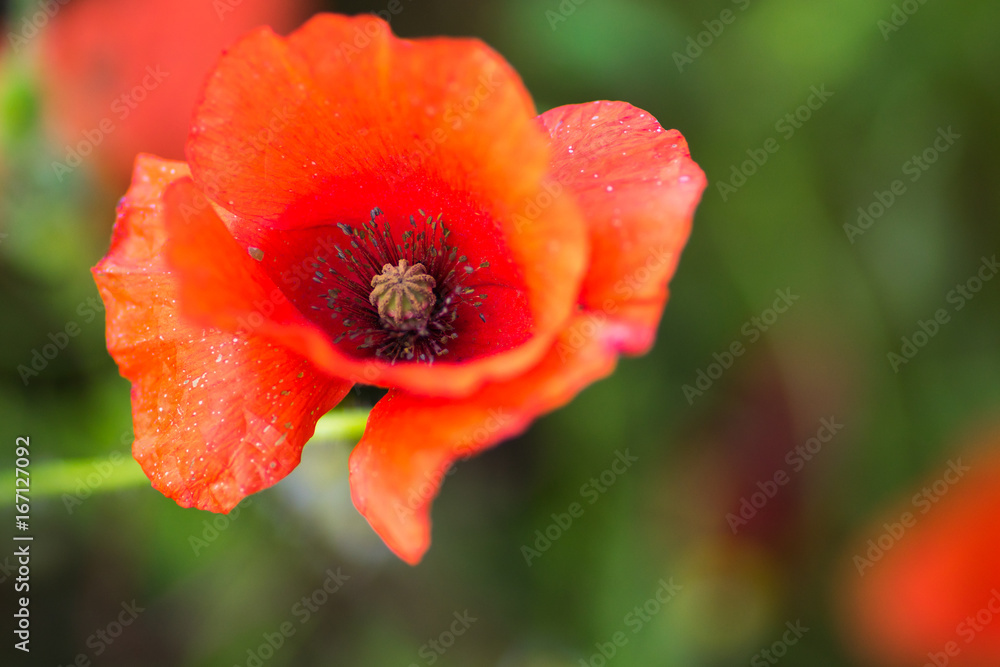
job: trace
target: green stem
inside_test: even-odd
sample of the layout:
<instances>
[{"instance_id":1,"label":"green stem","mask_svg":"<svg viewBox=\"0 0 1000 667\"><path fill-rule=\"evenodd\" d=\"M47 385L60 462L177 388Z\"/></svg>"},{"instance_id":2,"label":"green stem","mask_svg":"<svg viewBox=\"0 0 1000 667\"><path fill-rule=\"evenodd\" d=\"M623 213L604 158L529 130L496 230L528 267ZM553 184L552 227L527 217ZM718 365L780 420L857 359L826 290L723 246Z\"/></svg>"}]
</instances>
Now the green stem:
<instances>
[{"instance_id":1,"label":"green stem","mask_svg":"<svg viewBox=\"0 0 1000 667\"><path fill-rule=\"evenodd\" d=\"M37 499L65 494L80 495L103 492L149 485L149 481L137 462L126 453L116 451L109 455L84 459L42 461L29 467L31 485L29 494L31 499ZM14 476L5 471L2 476L5 480Z\"/></svg>"},{"instance_id":2,"label":"green stem","mask_svg":"<svg viewBox=\"0 0 1000 667\"><path fill-rule=\"evenodd\" d=\"M85 490L90 494L149 485L149 480L136 461L127 454L115 452L108 455L84 459L43 461L29 465L30 489L28 494L31 500L65 494L77 494L79 490ZM317 442L337 440L356 441L363 435L369 411L365 409L344 409L333 411L321 417L316 426L315 433L310 442ZM9 469L0 472L0 489L15 489L15 472Z\"/></svg>"},{"instance_id":3,"label":"green stem","mask_svg":"<svg viewBox=\"0 0 1000 667\"><path fill-rule=\"evenodd\" d=\"M361 437L366 425L370 409L364 408L353 408L349 409L335 410L321 417L317 424L312 441L327 441L336 440L357 442Z\"/></svg>"}]
</instances>

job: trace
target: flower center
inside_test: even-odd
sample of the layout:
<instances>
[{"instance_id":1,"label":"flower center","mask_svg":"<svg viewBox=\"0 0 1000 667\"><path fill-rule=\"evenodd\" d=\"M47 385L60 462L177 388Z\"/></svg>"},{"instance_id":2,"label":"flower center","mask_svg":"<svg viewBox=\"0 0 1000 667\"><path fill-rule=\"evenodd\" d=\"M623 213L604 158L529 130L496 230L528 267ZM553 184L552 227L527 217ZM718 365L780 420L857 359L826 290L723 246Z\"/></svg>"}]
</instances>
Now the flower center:
<instances>
[{"instance_id":1,"label":"flower center","mask_svg":"<svg viewBox=\"0 0 1000 667\"><path fill-rule=\"evenodd\" d=\"M383 326L398 331L425 330L437 299L433 291L436 284L434 277L428 274L423 264L419 263L411 265L406 259L400 259L397 266L387 263L383 265L381 273L373 277L371 281L372 291L369 297L370 303L376 307Z\"/></svg>"},{"instance_id":2,"label":"flower center","mask_svg":"<svg viewBox=\"0 0 1000 667\"><path fill-rule=\"evenodd\" d=\"M310 264L315 270L312 280L326 290L311 308L329 312L338 331L333 340L334 344L348 344L360 351L372 349L376 356L389 362L410 361L430 363L449 352L448 345L466 327L458 320L461 307L469 306L478 310L487 296L466 285L477 271L490 267L486 260L474 266L449 240L450 232L439 215L436 219L419 210L420 218L410 217L401 234L394 234L382 211L375 207L368 222L357 227L344 223L336 223L347 238L347 244L334 246L337 262L318 257ZM479 311L478 317L485 322L485 316Z\"/></svg>"}]
</instances>

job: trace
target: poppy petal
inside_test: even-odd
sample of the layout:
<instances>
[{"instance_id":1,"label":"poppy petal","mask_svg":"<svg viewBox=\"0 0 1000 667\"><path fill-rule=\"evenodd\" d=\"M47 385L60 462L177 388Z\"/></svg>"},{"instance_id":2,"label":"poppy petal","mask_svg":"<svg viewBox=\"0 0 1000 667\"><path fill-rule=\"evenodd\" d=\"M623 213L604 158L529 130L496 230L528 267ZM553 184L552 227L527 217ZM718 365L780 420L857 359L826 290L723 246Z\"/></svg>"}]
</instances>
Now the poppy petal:
<instances>
[{"instance_id":1,"label":"poppy petal","mask_svg":"<svg viewBox=\"0 0 1000 667\"><path fill-rule=\"evenodd\" d=\"M494 206L501 202L512 205L511 212L523 204L522 198L537 195L539 181L548 169L546 139L534 121L537 111L517 72L500 55L478 39L436 38L409 40L394 38L387 23L372 16L350 17L320 13L288 38L289 47L308 64L312 80L326 102L327 125L332 114L343 137L326 173L336 176L372 170L398 193L399 189L418 184L426 197L428 187L470 194L481 205ZM350 44L363 44L361 50L351 54Z\"/></svg>"},{"instance_id":2,"label":"poppy petal","mask_svg":"<svg viewBox=\"0 0 1000 667\"><path fill-rule=\"evenodd\" d=\"M651 114L624 102L599 101L555 108L537 118L551 139L553 177L577 198L589 229L591 245L590 265L582 288L581 304L595 315L604 314L618 323L620 350L632 354L642 354L651 347L668 292L667 287L690 232L692 217L707 182L703 172L691 158L685 139L677 130L664 130Z\"/></svg>"},{"instance_id":3,"label":"poppy petal","mask_svg":"<svg viewBox=\"0 0 1000 667\"><path fill-rule=\"evenodd\" d=\"M132 452L156 488L182 505L220 512L229 511L245 496L276 483L298 464L302 448L313 432L316 420L339 402L350 388L350 383L321 374L304 358L253 332L223 332L192 325L178 313L179 286L166 261L164 249L169 234L164 222L164 190L172 183L187 176L186 165L141 155L137 160L132 186L120 204L111 249L93 272L107 311L107 344L124 377L131 381L135 440Z\"/></svg>"},{"instance_id":4,"label":"poppy petal","mask_svg":"<svg viewBox=\"0 0 1000 667\"><path fill-rule=\"evenodd\" d=\"M433 399L393 389L376 404L369 417L364 435L350 457L351 490L355 505L393 552L412 565L420 560L430 543L430 505L453 462L469 457L525 430L534 418L565 404L587 385L613 372L617 354L606 342L615 336L603 326L582 340L577 335L578 329L593 323L582 315L563 335L538 366L516 379L487 385L468 399Z\"/></svg>"},{"instance_id":5,"label":"poppy petal","mask_svg":"<svg viewBox=\"0 0 1000 667\"><path fill-rule=\"evenodd\" d=\"M376 18L319 14L285 40L264 27L249 34L225 54L208 82L188 140L187 155L196 181L214 201L245 218L273 220L280 227L309 227L320 221L342 220L347 200L374 199L357 205L361 215L417 180L425 192L430 187L474 194L481 202L515 201L534 194L547 167L546 139L534 122L534 106L517 73L496 53L475 39L439 39L405 40L395 38L384 21Z\"/></svg>"}]
</instances>

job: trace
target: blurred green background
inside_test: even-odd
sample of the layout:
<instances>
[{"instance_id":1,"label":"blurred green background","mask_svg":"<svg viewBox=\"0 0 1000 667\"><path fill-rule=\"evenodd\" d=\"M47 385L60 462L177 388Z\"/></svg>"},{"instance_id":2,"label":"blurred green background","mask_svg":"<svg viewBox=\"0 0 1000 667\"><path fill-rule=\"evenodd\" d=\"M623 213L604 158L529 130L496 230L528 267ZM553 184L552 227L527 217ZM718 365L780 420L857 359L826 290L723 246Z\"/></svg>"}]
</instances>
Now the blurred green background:
<instances>
[{"instance_id":1,"label":"blurred green background","mask_svg":"<svg viewBox=\"0 0 1000 667\"><path fill-rule=\"evenodd\" d=\"M1000 249L999 4L993 0L917 3L853 0L825 4L786 0L586 0L514 1L403 0L390 25L399 36L473 35L491 44L519 70L539 109L596 99L626 100L683 132L709 181L676 277L655 350L647 358L623 360L612 378L592 386L567 407L536 422L527 434L457 467L434 505L434 543L424 561L413 569L391 556L350 503L346 465L352 442L311 443L300 467L278 486L253 497L227 519L179 507L145 485L114 491L99 480L102 471L126 465L131 434L128 387L104 349L103 318L88 269L104 254L128 167L116 155L86 160L69 174L56 175L51 162L64 160L75 110L45 52L47 29L91 31L111 56L130 57L104 26L74 15L103 0L71 0L28 40L12 41L42 4L18 1L8 9L0 67L0 373L1 471L12 467L15 436L31 435L33 464L94 457L101 463L77 474L72 493L33 500L32 653L3 664L69 665L81 655L99 665L495 665L499 667L646 666L714 667L773 664L759 652L788 637L786 623L808 627L779 663L815 667L868 665L837 616L841 577L872 516L941 471L972 435L989 429L1000 405L1000 280L989 281L958 310L955 293ZM135 33L168 71L199 36L267 19L267 2L136 3ZM71 322L80 330L36 376L18 370ZM799 470L785 456L819 432L823 418L843 425ZM742 505L781 469L790 479L745 523L733 522ZM116 60L96 64L94 94L104 109L120 90L101 91L102 71L114 82ZM144 610L109 643L97 638L132 603ZM348 577L313 610L301 605L333 572ZM159 51L153 41L163 12L186 14ZM388 2L326 3L345 14L387 10ZM625 449L639 461L621 475L601 475ZM585 508L567 529L551 527L573 501ZM279 11L286 30L309 9L292 3ZM266 647L284 623L295 630L275 652ZM355 390L347 405L366 408L375 395ZM926 344L902 364L903 338ZM12 597L9 563L0 572L6 605ZM784 313L771 312L781 292L794 300ZM210 58L176 68L208 73ZM926 325L940 308L950 317L935 329ZM14 512L5 500L0 519L11 526ZM724 354L738 341L745 352L731 359Z\"/></svg>"}]
</instances>

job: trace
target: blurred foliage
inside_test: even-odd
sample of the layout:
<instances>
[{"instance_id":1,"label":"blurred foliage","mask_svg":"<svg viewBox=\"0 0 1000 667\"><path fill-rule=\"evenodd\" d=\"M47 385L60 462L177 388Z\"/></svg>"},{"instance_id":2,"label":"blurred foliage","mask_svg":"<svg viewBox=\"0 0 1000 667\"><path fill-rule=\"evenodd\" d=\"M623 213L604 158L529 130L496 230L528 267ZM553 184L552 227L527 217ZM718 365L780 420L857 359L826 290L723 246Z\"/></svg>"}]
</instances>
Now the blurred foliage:
<instances>
[{"instance_id":1,"label":"blurred foliage","mask_svg":"<svg viewBox=\"0 0 1000 667\"><path fill-rule=\"evenodd\" d=\"M676 277L656 348L647 358L622 360L617 371L522 436L457 467L434 506L434 545L422 565L412 569L391 557L350 504L346 465L351 443L318 443L307 448L305 465L226 519L181 508L147 487L50 499L34 503L33 664L69 664L81 652L103 665L251 665L260 646L287 621L294 630L265 665L497 665L501 667L564 667L602 664L599 651L622 630L627 640L608 665L705 667L748 664L798 619L811 630L782 657L781 664L826 667L862 664L835 615L837 575L868 536L860 532L882 508L940 471L976 431L988 428L1000 405L1000 281L989 282L958 311L946 296L1000 249L1000 134L995 130L1000 104L1000 5L993 0L924 4L897 30L885 32L894 3L849 0L827 5L786 0L489 0L404 0L391 25L399 35L475 35L492 45L519 70L540 109L595 99L627 100L683 132L710 181ZM88 164L58 179L50 164L63 158L66 142L49 128L37 42L14 50L6 39L0 70L0 304L3 314L0 413L7 443L30 434L36 461L127 454L131 435L128 388L104 349L102 315L88 270L106 249L118 190ZM727 519L829 417L844 427L768 504L734 534ZM581 497L586 511L528 566L521 551ZM914 357L894 371L888 359L941 307L952 316ZM133 599L146 610L98 657L89 638ZM590 504L582 489L626 449L639 460ZM960 136L914 183L903 169L948 127ZM684 391L738 340L747 350L690 402ZM80 331L35 377L18 371L72 322ZM845 232L898 178L907 188L860 236ZM339 568L350 578L308 617L298 605ZM777 290L789 290L799 299L753 340L746 334L774 303ZM683 588L636 629L635 607L648 603L665 580ZM806 104L816 87L833 93L790 134L780 121ZM732 175L773 137L779 147L738 186ZM475 620L442 655L431 648L466 610ZM388 4L356 1L328 7L348 13L385 10ZM39 3L23 2L8 17L5 36ZM348 404L370 406L372 395L355 391Z\"/></svg>"}]
</instances>

